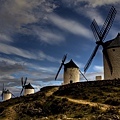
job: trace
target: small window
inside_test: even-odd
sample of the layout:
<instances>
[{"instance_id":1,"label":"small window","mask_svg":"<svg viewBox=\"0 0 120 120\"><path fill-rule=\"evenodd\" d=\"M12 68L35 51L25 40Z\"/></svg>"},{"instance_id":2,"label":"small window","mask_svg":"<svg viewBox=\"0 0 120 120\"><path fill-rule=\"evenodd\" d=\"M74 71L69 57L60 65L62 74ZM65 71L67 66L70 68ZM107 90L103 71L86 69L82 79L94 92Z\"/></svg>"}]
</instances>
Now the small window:
<instances>
[{"instance_id":1,"label":"small window","mask_svg":"<svg viewBox=\"0 0 120 120\"><path fill-rule=\"evenodd\" d=\"M115 49L112 50L115 51Z\"/></svg>"}]
</instances>

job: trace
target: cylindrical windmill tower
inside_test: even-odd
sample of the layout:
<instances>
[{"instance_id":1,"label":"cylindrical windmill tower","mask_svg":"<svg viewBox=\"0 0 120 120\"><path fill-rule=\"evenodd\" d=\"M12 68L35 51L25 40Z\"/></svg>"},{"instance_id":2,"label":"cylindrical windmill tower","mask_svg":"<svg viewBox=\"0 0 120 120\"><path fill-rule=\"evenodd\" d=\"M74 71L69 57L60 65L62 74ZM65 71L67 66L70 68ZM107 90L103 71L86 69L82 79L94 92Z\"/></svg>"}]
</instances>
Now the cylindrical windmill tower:
<instances>
[{"instance_id":1,"label":"cylindrical windmill tower","mask_svg":"<svg viewBox=\"0 0 120 120\"><path fill-rule=\"evenodd\" d=\"M4 90L3 93L3 101L10 99L12 96L11 92L8 90Z\"/></svg>"},{"instance_id":2,"label":"cylindrical windmill tower","mask_svg":"<svg viewBox=\"0 0 120 120\"><path fill-rule=\"evenodd\" d=\"M112 69L112 73L109 67L108 62L105 57L103 57L104 65L104 78L105 80L110 79L116 79L120 78L120 33L118 33L117 37L115 39L108 41L103 44L105 44L105 48L107 51L109 59L111 63Z\"/></svg>"},{"instance_id":3,"label":"cylindrical windmill tower","mask_svg":"<svg viewBox=\"0 0 120 120\"><path fill-rule=\"evenodd\" d=\"M24 95L31 94L35 93L34 92L34 89L30 83L27 85L25 85L24 90Z\"/></svg>"},{"instance_id":4,"label":"cylindrical windmill tower","mask_svg":"<svg viewBox=\"0 0 120 120\"><path fill-rule=\"evenodd\" d=\"M65 64L64 65L64 83L62 84L67 84L72 83L79 82L80 76L79 67L74 63L72 59L71 58L70 62L69 62Z\"/></svg>"},{"instance_id":5,"label":"cylindrical windmill tower","mask_svg":"<svg viewBox=\"0 0 120 120\"><path fill-rule=\"evenodd\" d=\"M63 85L71 83L79 82L80 80L80 72L87 81L87 79L86 78L79 69L79 67L74 63L72 59L67 63L66 64L64 63L67 57L67 53L66 55L64 55L60 66L57 73L55 77L55 81L56 80L59 73L62 67L63 66L64 66L63 81L62 85L63 83Z\"/></svg>"}]
</instances>

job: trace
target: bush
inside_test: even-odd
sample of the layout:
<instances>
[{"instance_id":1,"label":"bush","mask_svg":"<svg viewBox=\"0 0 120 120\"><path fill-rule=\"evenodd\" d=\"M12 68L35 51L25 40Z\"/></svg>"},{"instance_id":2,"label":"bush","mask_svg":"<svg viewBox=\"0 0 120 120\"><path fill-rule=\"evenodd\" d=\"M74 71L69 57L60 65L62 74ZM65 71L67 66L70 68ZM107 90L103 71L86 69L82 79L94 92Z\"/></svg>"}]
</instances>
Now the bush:
<instances>
[{"instance_id":1,"label":"bush","mask_svg":"<svg viewBox=\"0 0 120 120\"><path fill-rule=\"evenodd\" d=\"M90 101L95 102L99 101L98 100L98 97L97 96L93 96L92 100Z\"/></svg>"},{"instance_id":2,"label":"bush","mask_svg":"<svg viewBox=\"0 0 120 120\"><path fill-rule=\"evenodd\" d=\"M90 113L99 113L97 114L101 113L101 110L99 106L92 106L91 109Z\"/></svg>"},{"instance_id":3,"label":"bush","mask_svg":"<svg viewBox=\"0 0 120 120\"><path fill-rule=\"evenodd\" d=\"M3 107L4 106L0 107L0 113L2 113L3 112L5 108Z\"/></svg>"},{"instance_id":4,"label":"bush","mask_svg":"<svg viewBox=\"0 0 120 120\"><path fill-rule=\"evenodd\" d=\"M62 102L68 102L68 99L66 98L62 98Z\"/></svg>"},{"instance_id":5,"label":"bush","mask_svg":"<svg viewBox=\"0 0 120 120\"><path fill-rule=\"evenodd\" d=\"M115 98L111 99L113 98L109 98L103 103L115 106L119 106L120 104L120 100L116 99L118 98Z\"/></svg>"},{"instance_id":6,"label":"bush","mask_svg":"<svg viewBox=\"0 0 120 120\"><path fill-rule=\"evenodd\" d=\"M111 107L105 111L107 112L105 113L115 114L119 114L119 110L115 108Z\"/></svg>"},{"instance_id":7,"label":"bush","mask_svg":"<svg viewBox=\"0 0 120 120\"><path fill-rule=\"evenodd\" d=\"M74 116L74 118L83 118L84 116L84 114L82 113L76 113Z\"/></svg>"}]
</instances>

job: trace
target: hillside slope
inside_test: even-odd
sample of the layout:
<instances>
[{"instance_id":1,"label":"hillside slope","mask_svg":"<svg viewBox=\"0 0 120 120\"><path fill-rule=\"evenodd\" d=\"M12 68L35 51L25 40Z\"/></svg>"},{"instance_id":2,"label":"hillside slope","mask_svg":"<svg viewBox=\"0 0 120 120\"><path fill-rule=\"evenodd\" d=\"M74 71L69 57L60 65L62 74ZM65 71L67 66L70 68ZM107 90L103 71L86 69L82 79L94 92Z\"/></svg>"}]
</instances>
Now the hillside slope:
<instances>
[{"instance_id":1,"label":"hillside slope","mask_svg":"<svg viewBox=\"0 0 120 120\"><path fill-rule=\"evenodd\" d=\"M79 83L72 84L61 86L50 86L42 88L39 92L36 93L31 95L23 96L17 98L13 98L7 101L3 102L0 103L0 120L58 120L56 119L63 120L71 119L76 120L120 120L120 86L119 82L105 85L107 84L100 82L102 83L98 86L95 82L95 86L90 83L92 85L88 85L88 83Z\"/></svg>"}]
</instances>

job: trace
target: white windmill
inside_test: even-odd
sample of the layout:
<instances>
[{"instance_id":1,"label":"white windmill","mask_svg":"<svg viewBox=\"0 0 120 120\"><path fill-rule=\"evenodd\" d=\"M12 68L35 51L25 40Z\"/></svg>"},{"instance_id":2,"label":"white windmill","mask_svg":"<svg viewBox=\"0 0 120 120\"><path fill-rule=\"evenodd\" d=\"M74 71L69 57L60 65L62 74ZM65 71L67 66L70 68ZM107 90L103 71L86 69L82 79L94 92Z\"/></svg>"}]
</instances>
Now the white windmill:
<instances>
[{"instance_id":1,"label":"white windmill","mask_svg":"<svg viewBox=\"0 0 120 120\"><path fill-rule=\"evenodd\" d=\"M4 101L5 101L9 99L13 96L15 97L8 89L4 88L4 83L3 85L2 94L1 94L3 102Z\"/></svg>"},{"instance_id":2,"label":"white windmill","mask_svg":"<svg viewBox=\"0 0 120 120\"><path fill-rule=\"evenodd\" d=\"M107 61L104 57L103 59L104 63L104 78L107 79L116 79L120 78L120 33L118 33L117 37L109 41L105 42L107 53L108 51L109 58L111 62L112 69L112 73L111 75L111 70L109 68L109 64L108 66Z\"/></svg>"},{"instance_id":3,"label":"white windmill","mask_svg":"<svg viewBox=\"0 0 120 120\"><path fill-rule=\"evenodd\" d=\"M67 63L65 65L64 63L67 57L67 53L66 56L65 54L62 60L62 62L57 73L55 77L55 81L56 80L61 69L64 64L64 72L63 77L64 81L63 84L67 84L71 83L80 82L80 72L87 81L87 79L86 78L79 69L79 67L74 63L72 59Z\"/></svg>"},{"instance_id":4,"label":"white windmill","mask_svg":"<svg viewBox=\"0 0 120 120\"><path fill-rule=\"evenodd\" d=\"M23 76L21 79L22 89L20 93L21 96L23 91L24 92L23 95L32 94L34 93L34 89L30 83L26 85L27 79L27 77L26 77L24 82L23 80Z\"/></svg>"},{"instance_id":5,"label":"white windmill","mask_svg":"<svg viewBox=\"0 0 120 120\"><path fill-rule=\"evenodd\" d=\"M118 35L115 39L108 41L104 42L105 39L111 27L114 20L115 16L117 12L115 8L112 6L106 19L101 29L101 31L96 21L94 19L91 25L91 28L96 39L96 44L97 44L95 48L86 65L85 64L84 72L86 72L90 65L92 61L96 54L99 47L100 46L104 47L103 48L103 54L104 70L104 78L105 80L110 79L120 78L120 73L119 75L120 67L120 54L119 56L120 50L120 34L118 34Z\"/></svg>"}]
</instances>

